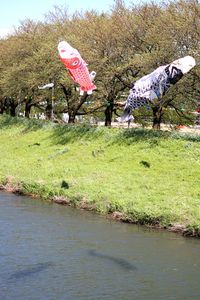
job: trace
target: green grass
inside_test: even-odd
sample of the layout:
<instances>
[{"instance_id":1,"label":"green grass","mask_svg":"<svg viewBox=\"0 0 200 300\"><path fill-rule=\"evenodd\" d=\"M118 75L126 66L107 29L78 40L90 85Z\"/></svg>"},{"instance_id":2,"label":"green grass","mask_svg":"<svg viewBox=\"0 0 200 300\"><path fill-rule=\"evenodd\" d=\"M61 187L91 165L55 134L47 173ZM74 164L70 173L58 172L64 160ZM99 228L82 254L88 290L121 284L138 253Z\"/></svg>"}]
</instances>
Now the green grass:
<instances>
[{"instance_id":1,"label":"green grass","mask_svg":"<svg viewBox=\"0 0 200 300\"><path fill-rule=\"evenodd\" d=\"M122 220L147 225L155 225L168 228L175 224L183 224L186 228L185 233L200 237L200 135L186 135L178 133L160 132L155 132L151 130L135 129L124 129L96 127L85 125L61 125L35 120L20 119L0 116L0 149L1 153L0 168L0 181L5 184L12 179L12 184L20 183L20 191L24 193L38 195L46 199L57 197L65 198L77 207L85 205L92 208L101 213L121 212L123 216Z\"/></svg>"}]
</instances>

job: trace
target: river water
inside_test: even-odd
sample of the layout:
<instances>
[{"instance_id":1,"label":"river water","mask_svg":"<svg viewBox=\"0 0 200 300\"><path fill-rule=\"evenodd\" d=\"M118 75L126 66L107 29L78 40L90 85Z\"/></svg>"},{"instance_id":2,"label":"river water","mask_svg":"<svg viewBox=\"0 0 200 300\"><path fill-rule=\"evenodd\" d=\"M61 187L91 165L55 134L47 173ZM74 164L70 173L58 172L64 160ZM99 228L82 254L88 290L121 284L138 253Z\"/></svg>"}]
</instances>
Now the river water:
<instances>
[{"instance_id":1,"label":"river water","mask_svg":"<svg viewBox=\"0 0 200 300\"><path fill-rule=\"evenodd\" d=\"M115 222L89 212L78 210L72 208L6 193L0 193L0 300L100 300L105 299L114 300L177 299L183 300L192 299L200 299L200 240L188 239L178 235L164 231L150 230L137 226Z\"/></svg>"}]
</instances>

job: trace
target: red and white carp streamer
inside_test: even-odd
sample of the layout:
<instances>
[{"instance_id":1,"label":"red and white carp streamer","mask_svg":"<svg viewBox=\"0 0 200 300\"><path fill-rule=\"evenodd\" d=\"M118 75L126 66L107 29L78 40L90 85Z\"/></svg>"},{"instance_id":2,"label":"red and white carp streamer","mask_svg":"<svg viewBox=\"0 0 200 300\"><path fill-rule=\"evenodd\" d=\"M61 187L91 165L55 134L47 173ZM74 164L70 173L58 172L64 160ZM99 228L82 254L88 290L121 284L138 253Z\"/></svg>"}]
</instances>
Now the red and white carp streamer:
<instances>
[{"instance_id":1,"label":"red and white carp streamer","mask_svg":"<svg viewBox=\"0 0 200 300\"><path fill-rule=\"evenodd\" d=\"M83 60L79 52L68 44L66 41L61 41L58 45L58 49L60 58L63 63L69 72L70 75L74 82L78 83L80 86L80 95L84 95L84 92L87 92L87 94L92 94L93 90L97 88L96 87L93 82L94 77L96 76L96 72L92 71L93 72L89 73L86 62Z\"/></svg>"}]
</instances>

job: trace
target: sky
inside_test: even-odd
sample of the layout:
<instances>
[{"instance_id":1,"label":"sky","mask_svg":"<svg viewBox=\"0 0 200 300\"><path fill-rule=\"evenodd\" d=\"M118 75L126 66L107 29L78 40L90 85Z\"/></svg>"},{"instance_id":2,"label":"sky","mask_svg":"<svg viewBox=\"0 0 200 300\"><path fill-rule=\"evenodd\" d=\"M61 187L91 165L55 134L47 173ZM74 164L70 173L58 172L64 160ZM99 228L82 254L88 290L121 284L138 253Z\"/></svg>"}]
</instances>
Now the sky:
<instances>
[{"instance_id":1,"label":"sky","mask_svg":"<svg viewBox=\"0 0 200 300\"><path fill-rule=\"evenodd\" d=\"M26 19L30 19L36 21L43 21L45 15L50 11L52 11L55 5L60 7L64 6L68 8L70 13L72 13L76 10L80 10L93 9L100 11L108 11L114 4L114 0L54 0L0 0L0 37L4 37L7 33L12 32L13 26L17 27L20 25L20 21L22 21ZM138 0L123 0L127 6Z\"/></svg>"}]
</instances>

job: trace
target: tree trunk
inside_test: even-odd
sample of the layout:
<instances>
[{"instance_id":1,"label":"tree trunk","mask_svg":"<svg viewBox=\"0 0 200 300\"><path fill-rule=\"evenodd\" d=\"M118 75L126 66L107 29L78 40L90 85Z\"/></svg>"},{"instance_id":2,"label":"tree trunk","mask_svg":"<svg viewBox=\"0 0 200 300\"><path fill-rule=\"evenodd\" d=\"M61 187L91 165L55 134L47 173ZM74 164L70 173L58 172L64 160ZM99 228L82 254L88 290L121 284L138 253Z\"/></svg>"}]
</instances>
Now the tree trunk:
<instances>
[{"instance_id":1,"label":"tree trunk","mask_svg":"<svg viewBox=\"0 0 200 300\"><path fill-rule=\"evenodd\" d=\"M68 122L69 123L75 123L75 117L74 116L70 116Z\"/></svg>"},{"instance_id":2,"label":"tree trunk","mask_svg":"<svg viewBox=\"0 0 200 300\"><path fill-rule=\"evenodd\" d=\"M112 99L111 101L108 101L107 106L104 113L105 115L105 126L109 126L111 127L112 118L113 112L114 103Z\"/></svg>"},{"instance_id":3,"label":"tree trunk","mask_svg":"<svg viewBox=\"0 0 200 300\"><path fill-rule=\"evenodd\" d=\"M159 106L155 106L152 108L153 112L153 129L158 130L160 130L160 126L162 117L162 107L158 105Z\"/></svg>"},{"instance_id":4,"label":"tree trunk","mask_svg":"<svg viewBox=\"0 0 200 300\"><path fill-rule=\"evenodd\" d=\"M2 99L0 101L0 114L3 114L5 109L5 101L6 100Z\"/></svg>"},{"instance_id":5,"label":"tree trunk","mask_svg":"<svg viewBox=\"0 0 200 300\"><path fill-rule=\"evenodd\" d=\"M28 118L30 117L31 106L30 103L26 103L25 108L25 117Z\"/></svg>"},{"instance_id":6,"label":"tree trunk","mask_svg":"<svg viewBox=\"0 0 200 300\"><path fill-rule=\"evenodd\" d=\"M46 98L47 104L45 111L46 118L47 120L51 120L52 118L52 109L53 109L51 100L47 99Z\"/></svg>"},{"instance_id":7,"label":"tree trunk","mask_svg":"<svg viewBox=\"0 0 200 300\"><path fill-rule=\"evenodd\" d=\"M10 104L10 116L15 117L16 115L16 109L17 105L13 102L15 101L11 101Z\"/></svg>"},{"instance_id":8,"label":"tree trunk","mask_svg":"<svg viewBox=\"0 0 200 300\"><path fill-rule=\"evenodd\" d=\"M68 110L69 120L68 118L68 123L75 123L75 119L76 113L75 115L74 110Z\"/></svg>"},{"instance_id":9,"label":"tree trunk","mask_svg":"<svg viewBox=\"0 0 200 300\"><path fill-rule=\"evenodd\" d=\"M30 115L32 104L32 96L28 97L27 96L24 98L25 102L25 117L28 118L30 117Z\"/></svg>"}]
</instances>

